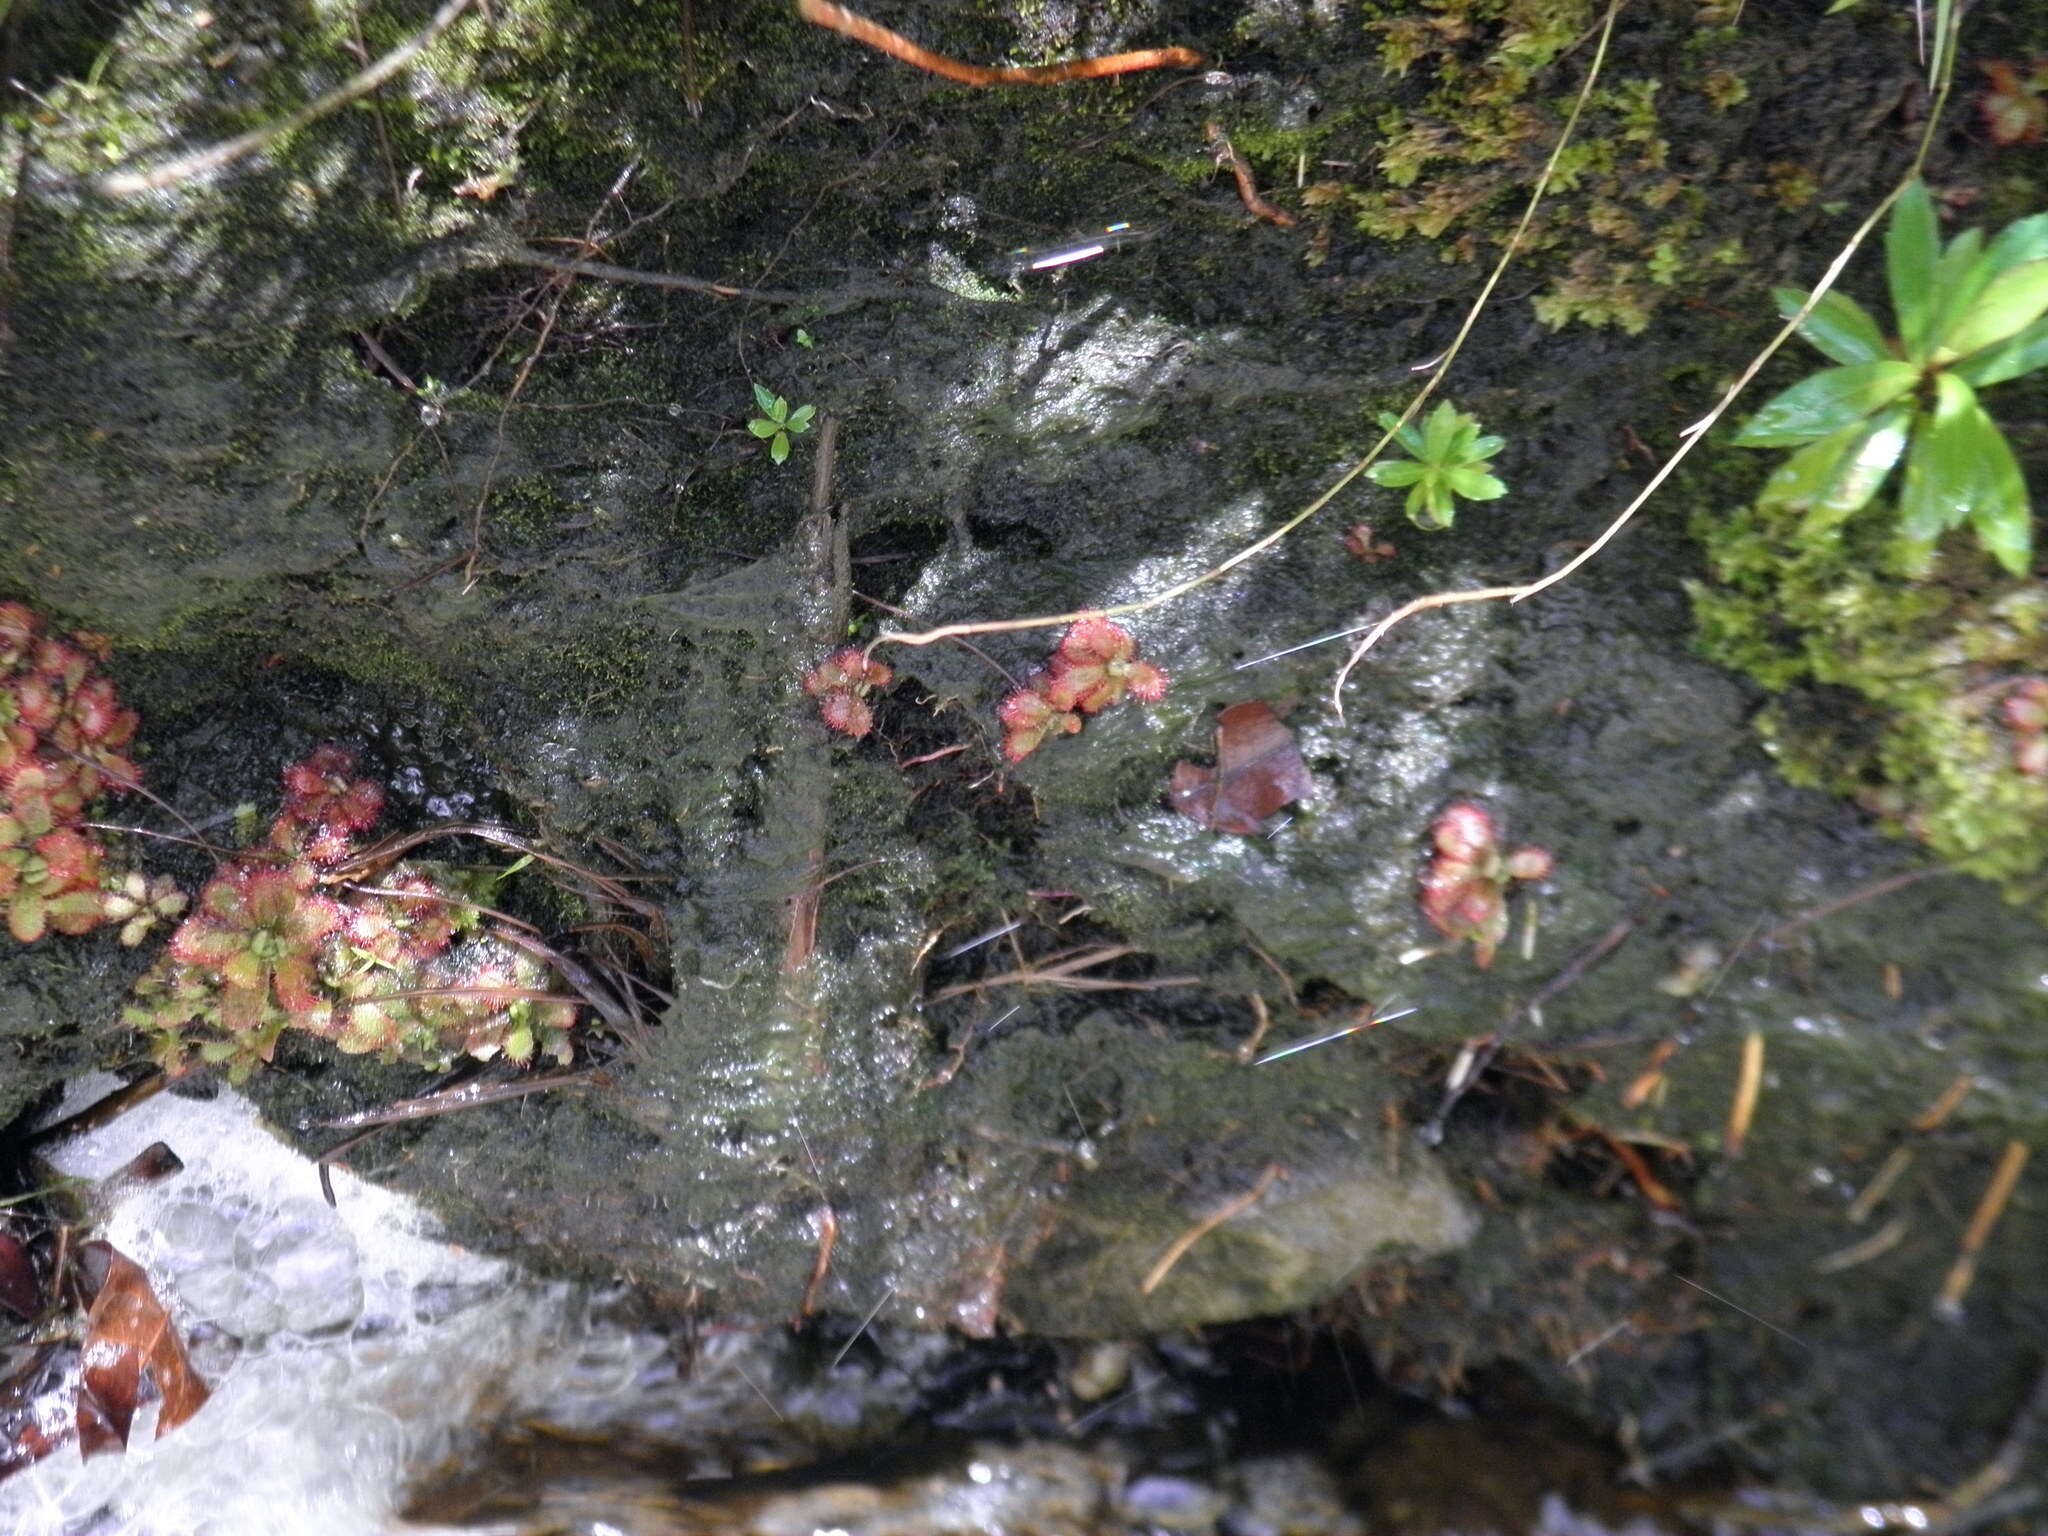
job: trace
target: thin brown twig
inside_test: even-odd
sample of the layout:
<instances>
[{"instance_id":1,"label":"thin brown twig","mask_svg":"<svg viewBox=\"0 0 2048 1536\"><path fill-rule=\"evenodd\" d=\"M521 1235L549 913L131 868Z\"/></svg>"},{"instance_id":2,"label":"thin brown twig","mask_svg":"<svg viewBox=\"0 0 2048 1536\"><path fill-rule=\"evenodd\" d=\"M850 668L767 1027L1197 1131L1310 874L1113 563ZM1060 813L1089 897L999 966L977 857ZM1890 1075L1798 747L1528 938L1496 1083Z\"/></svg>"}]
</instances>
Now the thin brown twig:
<instances>
[{"instance_id":1,"label":"thin brown twig","mask_svg":"<svg viewBox=\"0 0 2048 1536\"><path fill-rule=\"evenodd\" d=\"M963 637L956 637L958 644L982 660L1010 683L1013 688L1020 690L1025 686L1017 677L979 647ZM909 611L855 590L852 596L880 610L901 618L915 620L916 616Z\"/></svg>"},{"instance_id":2,"label":"thin brown twig","mask_svg":"<svg viewBox=\"0 0 2048 1536\"><path fill-rule=\"evenodd\" d=\"M1441 1144L1449 1115L1505 1047L1512 1033L1525 1019L1540 1015L1542 1007L1575 983L1627 941L1656 897L1635 912L1619 920L1576 955L1526 1001L1516 1008L1498 1032L1475 1050L1469 1067L1457 1081L1448 1085L1432 1117L1419 1129L1418 1135L1425 1145Z\"/></svg>"},{"instance_id":3,"label":"thin brown twig","mask_svg":"<svg viewBox=\"0 0 2048 1536\"><path fill-rule=\"evenodd\" d=\"M1894 1218L1869 1237L1830 1253L1814 1261L1811 1267L1816 1274L1840 1273L1875 1259L1890 1251L1906 1238L1910 1229L1909 1221L1904 1216Z\"/></svg>"},{"instance_id":4,"label":"thin brown twig","mask_svg":"<svg viewBox=\"0 0 2048 1536\"><path fill-rule=\"evenodd\" d=\"M928 999L935 1002L958 996L975 994L1003 985L1044 986L1077 991L1106 990L1152 990L1172 986L1200 984L1201 976L1173 976L1130 982L1087 977L1078 973L1139 952L1135 946L1104 944L1066 952L1049 964L1026 963L1015 970L942 988Z\"/></svg>"},{"instance_id":5,"label":"thin brown twig","mask_svg":"<svg viewBox=\"0 0 2048 1536\"><path fill-rule=\"evenodd\" d=\"M1218 123L1210 120L1205 126L1205 136L1220 165L1226 167L1232 172L1240 199L1247 211L1256 218L1283 227L1291 227L1297 222L1293 216L1263 198L1258 191L1248 164L1235 148Z\"/></svg>"},{"instance_id":6,"label":"thin brown twig","mask_svg":"<svg viewBox=\"0 0 2048 1536\"><path fill-rule=\"evenodd\" d=\"M1775 944L1804 928L1863 902L1889 894L1929 878L1956 872L1945 865L1935 865L1903 872L1876 882L1786 921L1766 934L1763 941L1767 945Z\"/></svg>"},{"instance_id":7,"label":"thin brown twig","mask_svg":"<svg viewBox=\"0 0 2048 1536\"><path fill-rule=\"evenodd\" d=\"M443 905L462 908L515 926L530 933L538 932L533 924L486 905L441 891L411 890L378 886L342 880L340 887L353 892L412 902L436 902Z\"/></svg>"},{"instance_id":8,"label":"thin brown twig","mask_svg":"<svg viewBox=\"0 0 2048 1536\"><path fill-rule=\"evenodd\" d=\"M1947 1274L1934 1306L1938 1315L1951 1320L1960 1320L1963 1300L1973 1282L1979 1256L2002 1215L2031 1152L2029 1145L2016 1139L2007 1144L1960 1242L1958 1255Z\"/></svg>"},{"instance_id":9,"label":"thin brown twig","mask_svg":"<svg viewBox=\"0 0 2048 1536\"><path fill-rule=\"evenodd\" d=\"M481 1105L517 1099L556 1088L587 1083L603 1086L608 1080L597 1067L584 1067L537 1076L524 1076L508 1081L489 1083L467 1083L441 1091L395 1102L382 1108L316 1122L324 1128L356 1130L413 1121L456 1112Z\"/></svg>"},{"instance_id":10,"label":"thin brown twig","mask_svg":"<svg viewBox=\"0 0 2048 1536\"><path fill-rule=\"evenodd\" d=\"M1201 1239L1255 1205L1286 1172L1282 1164L1269 1163L1251 1188L1228 1202L1178 1236L1163 1252L1142 1281L1139 1289L1141 1297L1152 1294L1178 1263Z\"/></svg>"},{"instance_id":11,"label":"thin brown twig","mask_svg":"<svg viewBox=\"0 0 2048 1536\"><path fill-rule=\"evenodd\" d=\"M946 304L959 302L959 296L934 286L853 285L834 290L815 291L758 289L680 274L651 271L587 259L563 257L521 246L504 251L503 261L561 273L637 285L775 305L830 305L871 300L910 300Z\"/></svg>"},{"instance_id":12,"label":"thin brown twig","mask_svg":"<svg viewBox=\"0 0 2048 1536\"><path fill-rule=\"evenodd\" d=\"M1003 84L1047 85L1137 72L1165 66L1198 67L1203 62L1200 54L1182 47L1156 48L1040 66L995 69L976 65L931 52L907 38L829 0L797 0L798 15L812 24L841 33L907 64L962 84L978 87Z\"/></svg>"},{"instance_id":13,"label":"thin brown twig","mask_svg":"<svg viewBox=\"0 0 2048 1536\"><path fill-rule=\"evenodd\" d=\"M608 877L545 851L530 839L508 827L490 822L447 822L413 831L391 834L325 874L322 883L344 883L358 875L389 864L416 847L452 836L467 836L531 856L536 860L588 880L603 897L661 928L665 922L661 907L638 897Z\"/></svg>"},{"instance_id":14,"label":"thin brown twig","mask_svg":"<svg viewBox=\"0 0 2048 1536\"><path fill-rule=\"evenodd\" d=\"M1859 1192L1845 1212L1846 1219L1851 1225L1861 1224L1877 1209L1910 1166L1915 1157L1914 1148L1902 1146L1894 1148L1868 1184Z\"/></svg>"},{"instance_id":15,"label":"thin brown twig","mask_svg":"<svg viewBox=\"0 0 2048 1536\"><path fill-rule=\"evenodd\" d=\"M402 218L404 214L404 186L399 177L381 101L373 97L371 104L372 116L380 157L383 163L392 200L394 216ZM370 61L368 47L362 30L359 7L351 4L349 18L356 56L366 64Z\"/></svg>"},{"instance_id":16,"label":"thin brown twig","mask_svg":"<svg viewBox=\"0 0 2048 1536\"><path fill-rule=\"evenodd\" d=\"M1964 1073L1955 1078L1929 1106L1910 1123L1910 1130L1919 1133L1930 1133L1944 1124L1977 1084L1972 1074Z\"/></svg>"},{"instance_id":17,"label":"thin brown twig","mask_svg":"<svg viewBox=\"0 0 2048 1536\"><path fill-rule=\"evenodd\" d=\"M607 988L579 963L532 935L512 929L494 928L491 936L508 945L521 950L548 965L574 988L577 994L603 1018L635 1054L645 1058L648 1047L645 1031L637 1017Z\"/></svg>"},{"instance_id":18,"label":"thin brown twig","mask_svg":"<svg viewBox=\"0 0 2048 1536\"><path fill-rule=\"evenodd\" d=\"M1235 1054L1237 1061L1242 1064L1251 1064L1259 1053L1259 1048L1270 1030L1272 1022L1271 1012L1261 993L1254 991L1247 994L1247 1000L1255 1019L1255 1026L1251 1035L1237 1047Z\"/></svg>"},{"instance_id":19,"label":"thin brown twig","mask_svg":"<svg viewBox=\"0 0 2048 1536\"><path fill-rule=\"evenodd\" d=\"M148 789L137 777L120 774L96 759L88 757L45 737L45 743L66 756L91 768L124 791L137 794L170 815L186 830L197 845L211 854L220 862L228 862L228 855L207 839L202 831L177 807Z\"/></svg>"},{"instance_id":20,"label":"thin brown twig","mask_svg":"<svg viewBox=\"0 0 2048 1536\"><path fill-rule=\"evenodd\" d=\"M475 585L478 565L482 558L482 522L505 446L507 419L538 364L557 325L562 307L574 287L574 276L559 274L546 284L545 309L537 337L521 363L499 410L490 452L469 519L470 546L463 564L465 592ZM598 251L597 225L605 209L620 198L639 165L637 156L626 163L588 219L579 247L590 252Z\"/></svg>"},{"instance_id":21,"label":"thin brown twig","mask_svg":"<svg viewBox=\"0 0 2048 1536\"><path fill-rule=\"evenodd\" d=\"M1752 1029L1744 1037L1737 1085L1731 1104L1724 1135L1723 1151L1728 1158L1741 1155L1758 1103L1763 1080L1766 1042L1761 1031Z\"/></svg>"},{"instance_id":22,"label":"thin brown twig","mask_svg":"<svg viewBox=\"0 0 2048 1536\"><path fill-rule=\"evenodd\" d=\"M30 1148L40 1148L104 1126L155 1095L168 1085L168 1078L161 1070L153 1068L140 1078L110 1091L77 1111L28 1135L24 1144Z\"/></svg>"},{"instance_id":23,"label":"thin brown twig","mask_svg":"<svg viewBox=\"0 0 2048 1536\"><path fill-rule=\"evenodd\" d=\"M800 1323L816 1312L818 1299L829 1272L831 1259L838 1235L838 1224L832 1204L827 1200L821 1206L813 1222L819 1234L819 1243L812 1271L802 1297L795 1322Z\"/></svg>"}]
</instances>

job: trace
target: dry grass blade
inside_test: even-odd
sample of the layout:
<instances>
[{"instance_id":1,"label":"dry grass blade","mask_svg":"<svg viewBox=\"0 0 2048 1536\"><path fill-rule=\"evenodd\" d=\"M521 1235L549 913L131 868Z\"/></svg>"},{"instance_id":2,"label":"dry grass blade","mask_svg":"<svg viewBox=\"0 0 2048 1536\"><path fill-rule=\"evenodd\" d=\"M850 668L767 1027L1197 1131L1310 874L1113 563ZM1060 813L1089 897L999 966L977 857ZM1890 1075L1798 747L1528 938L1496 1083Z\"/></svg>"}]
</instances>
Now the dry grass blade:
<instances>
[{"instance_id":1,"label":"dry grass blade","mask_svg":"<svg viewBox=\"0 0 2048 1536\"><path fill-rule=\"evenodd\" d=\"M1921 171L1939 125L1952 83L1953 47L1948 65L1941 78L1919 144L1904 175L1870 212L1826 268L1800 308L1789 316L1704 416L1685 430L1681 442L1645 485L1589 544L1556 570L1525 584L1440 592L1411 600L1372 626L1357 643L1333 682L1331 695L1334 712L1342 719L1342 690L1353 668L1396 626L1419 613L1453 605L1500 600L1519 603L1568 579L1612 542L1700 442L1707 437L1773 356L1794 336L1834 286L1849 263Z\"/></svg>"},{"instance_id":2,"label":"dry grass blade","mask_svg":"<svg viewBox=\"0 0 2048 1536\"><path fill-rule=\"evenodd\" d=\"M1255 1205L1286 1172L1282 1165L1273 1162L1267 1166L1253 1186L1189 1228L1172 1242L1140 1283L1140 1295L1149 1296L1163 1282L1174 1267L1201 1239Z\"/></svg>"},{"instance_id":3,"label":"dry grass blade","mask_svg":"<svg viewBox=\"0 0 2048 1536\"><path fill-rule=\"evenodd\" d=\"M314 101L276 121L207 148L183 155L147 172L116 172L100 177L93 185L104 195L124 197L161 189L223 168L258 151L281 136L295 131L370 93L407 68L476 1L446 0L424 28L403 44Z\"/></svg>"},{"instance_id":4,"label":"dry grass blade","mask_svg":"<svg viewBox=\"0 0 2048 1536\"><path fill-rule=\"evenodd\" d=\"M1011 632L1067 626L1094 615L1115 617L1143 612L1165 604L1220 578L1279 544L1352 485L1368 469L1436 391L1521 246L1565 148L1569 144L1600 75L1613 29L1624 0L1611 0L1600 27L1599 44L1587 76L1518 225L1451 342L1422 387L1370 450L1300 511L1212 568L1173 584L1149 597L1111 606L1021 619L951 624L916 633L887 631L870 643L869 652L886 643L919 647L968 635Z\"/></svg>"},{"instance_id":5,"label":"dry grass blade","mask_svg":"<svg viewBox=\"0 0 2048 1536\"><path fill-rule=\"evenodd\" d=\"M539 959L550 966L637 1052L644 1055L647 1043L641 1022L610 988L603 985L583 966L537 938L511 930L493 930L494 937Z\"/></svg>"},{"instance_id":6,"label":"dry grass blade","mask_svg":"<svg viewBox=\"0 0 2048 1536\"><path fill-rule=\"evenodd\" d=\"M414 848L449 837L467 836L530 856L537 862L582 878L607 900L649 922L658 932L666 926L661 907L634 895L618 881L545 851L515 830L495 823L450 822L383 838L323 877L327 883L343 883L390 864Z\"/></svg>"},{"instance_id":7,"label":"dry grass blade","mask_svg":"<svg viewBox=\"0 0 2048 1536\"><path fill-rule=\"evenodd\" d=\"M325 1128L354 1130L412 1121L455 1112L480 1105L515 1099L562 1087L590 1083L601 1087L609 1081L598 1068L584 1068L487 1084L471 1083L410 1099L397 1101L383 1108L319 1122Z\"/></svg>"},{"instance_id":8,"label":"dry grass blade","mask_svg":"<svg viewBox=\"0 0 2048 1536\"><path fill-rule=\"evenodd\" d=\"M935 1002L959 996L977 994L1003 985L1040 986L1069 991L1152 990L1173 986L1200 984L1202 978L1195 976L1170 976L1137 981L1123 981L1086 976L1080 973L1141 951L1130 945L1090 945L1077 950L1061 951L1046 963L1028 963L1012 971L942 988L929 998Z\"/></svg>"},{"instance_id":9,"label":"dry grass blade","mask_svg":"<svg viewBox=\"0 0 2048 1536\"><path fill-rule=\"evenodd\" d=\"M1725 1130L1723 1150L1726 1157L1733 1158L1741 1154L1755 1114L1763 1082L1765 1055L1765 1041L1761 1031L1751 1030L1744 1037L1738 1079Z\"/></svg>"},{"instance_id":10,"label":"dry grass blade","mask_svg":"<svg viewBox=\"0 0 2048 1536\"><path fill-rule=\"evenodd\" d=\"M2031 1152L2028 1144L2014 1139L2007 1144L1962 1238L1957 1257L1946 1276L1934 1306L1938 1316L1954 1321L1961 1318L1963 1301L1973 1282L1979 1257L2001 1217Z\"/></svg>"}]
</instances>

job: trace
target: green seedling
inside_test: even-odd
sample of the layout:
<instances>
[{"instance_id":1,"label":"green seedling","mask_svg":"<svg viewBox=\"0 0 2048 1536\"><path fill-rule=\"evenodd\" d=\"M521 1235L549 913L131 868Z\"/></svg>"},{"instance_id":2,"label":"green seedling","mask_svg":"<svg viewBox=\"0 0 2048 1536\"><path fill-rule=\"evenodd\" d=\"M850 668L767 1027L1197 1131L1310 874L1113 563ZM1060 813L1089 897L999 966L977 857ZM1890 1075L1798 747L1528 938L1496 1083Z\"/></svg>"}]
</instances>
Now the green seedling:
<instances>
[{"instance_id":1,"label":"green seedling","mask_svg":"<svg viewBox=\"0 0 2048 1536\"><path fill-rule=\"evenodd\" d=\"M753 435L767 441L771 459L778 465L786 461L790 452L790 436L806 433L816 412L815 405L803 405L792 410L786 398L775 394L757 382L753 387L758 406L763 414L750 420L748 426Z\"/></svg>"},{"instance_id":2,"label":"green seedling","mask_svg":"<svg viewBox=\"0 0 2048 1536\"><path fill-rule=\"evenodd\" d=\"M1839 292L1826 293L1800 327L1801 334L1835 363L1769 400L1733 439L1739 446L1797 449L1767 481L1758 502L1802 512L1801 537L1822 538L1870 503L1903 457L1905 470L1897 508L1900 534L1927 553L1941 534L1967 523L2006 572L2024 576L2032 562L2031 510L2025 482L2012 447L1978 401L1978 390L2048 367L2048 213L2016 221L1987 244L1981 230L1968 230L1942 246L1931 197L1916 180L1893 209L1886 241L1888 281L1897 332L1888 336L1864 307ZM1805 292L1773 290L1782 314L1789 317L1807 302Z\"/></svg>"},{"instance_id":3,"label":"green seedling","mask_svg":"<svg viewBox=\"0 0 2048 1536\"><path fill-rule=\"evenodd\" d=\"M1414 457L1377 462L1366 472L1375 483L1392 488L1411 487L1406 503L1407 516L1419 527L1431 531L1450 527L1454 519L1457 500L1486 501L1504 496L1508 487L1486 469L1486 462L1506 445L1502 437L1481 434L1479 422L1445 402L1422 423L1401 424L1392 413L1380 412L1377 421Z\"/></svg>"}]
</instances>

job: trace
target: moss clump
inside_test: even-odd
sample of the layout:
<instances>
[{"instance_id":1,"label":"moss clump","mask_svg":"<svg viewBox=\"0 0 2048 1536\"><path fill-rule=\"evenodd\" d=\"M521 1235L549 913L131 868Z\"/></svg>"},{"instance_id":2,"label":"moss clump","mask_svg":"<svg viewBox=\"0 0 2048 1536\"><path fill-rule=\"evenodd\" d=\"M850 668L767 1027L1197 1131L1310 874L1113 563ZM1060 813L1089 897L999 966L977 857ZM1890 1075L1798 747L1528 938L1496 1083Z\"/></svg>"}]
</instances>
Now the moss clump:
<instances>
[{"instance_id":1,"label":"moss clump","mask_svg":"<svg viewBox=\"0 0 2048 1536\"><path fill-rule=\"evenodd\" d=\"M1701 520L1715 582L1691 587L1705 653L1781 694L1759 717L1760 730L1792 781L1852 796L1896 834L1917 838L1954 866L2001 883L2013 899L2042 904L2048 892L2048 778L2027 772L2026 739L2008 717L2008 701L2048 673L2048 587L1997 579L1988 559L1959 537L1943 549L1930 571L1923 556L1891 535L1889 508L1853 520L1833 538L1802 538L1799 511L1753 505L1731 518Z\"/></svg>"},{"instance_id":2,"label":"moss clump","mask_svg":"<svg viewBox=\"0 0 2048 1536\"><path fill-rule=\"evenodd\" d=\"M1390 75L1427 81L1421 99L1382 113L1374 183L1324 182L1305 191L1310 206L1350 212L1361 232L1391 241L1415 237L1442 242L1445 261L1475 261L1507 239L1520 204L1536 181L1575 101L1574 81L1552 70L1598 22L1593 0L1430 0L1428 7L1373 23L1381 35L1380 62ZM1691 60L1698 75L1672 91L1654 74L1608 80L1591 96L1577 133L1557 164L1547 202L1525 240L1528 254L1550 253L1551 281L1533 300L1539 319L1554 329L1574 321L1639 334L1663 298L1742 258L1741 245L1709 229L1706 177L1678 162L1672 140L1688 131L1672 114L1726 111L1746 98L1748 88L1733 71Z\"/></svg>"}]
</instances>

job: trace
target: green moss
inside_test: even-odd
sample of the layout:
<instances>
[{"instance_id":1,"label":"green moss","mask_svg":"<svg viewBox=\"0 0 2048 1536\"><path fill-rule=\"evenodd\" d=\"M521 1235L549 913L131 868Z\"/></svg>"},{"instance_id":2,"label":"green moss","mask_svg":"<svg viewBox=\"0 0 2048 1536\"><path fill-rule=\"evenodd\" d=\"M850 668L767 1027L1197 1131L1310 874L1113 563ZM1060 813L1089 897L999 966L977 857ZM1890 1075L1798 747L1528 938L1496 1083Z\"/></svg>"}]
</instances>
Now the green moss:
<instances>
[{"instance_id":1,"label":"green moss","mask_svg":"<svg viewBox=\"0 0 2048 1536\"><path fill-rule=\"evenodd\" d=\"M1438 241L1444 261L1489 261L1507 238L1573 106L1575 82L1558 65L1597 20L1592 0L1443 0L1427 9L1372 23L1381 35L1381 63L1390 74L1422 84L1419 97L1380 111L1374 180L1321 183L1304 199L1313 207L1348 210L1360 230L1381 239ZM1730 242L1711 228L1707 188L1672 166L1672 141L1689 131L1686 114L1725 111L1744 99L1748 87L1710 54L1692 48L1669 88L1656 73L1609 79L1591 96L1573 141L1559 158L1544 207L1524 238L1524 257L1551 276L1533 300L1538 318L1555 329L1573 322L1640 333L1657 307L1676 293L1696 291L1726 260Z\"/></svg>"},{"instance_id":2,"label":"green moss","mask_svg":"<svg viewBox=\"0 0 2048 1536\"><path fill-rule=\"evenodd\" d=\"M1703 650L1781 695L1759 717L1759 727L1790 779L1853 797L1897 834L1916 838L1957 867L2002 883L2013 899L2040 903L2048 889L2048 781L2021 772L2014 759L2019 740L2001 719L2002 703L2017 683L2048 674L2048 590L2036 583L2002 581L1965 535L1950 540L1927 571L1925 551L1892 540L1889 507L1870 508L1828 541L1800 538L1800 513L1752 506L1731 517L1701 519L1715 582L1692 587Z\"/></svg>"}]
</instances>

